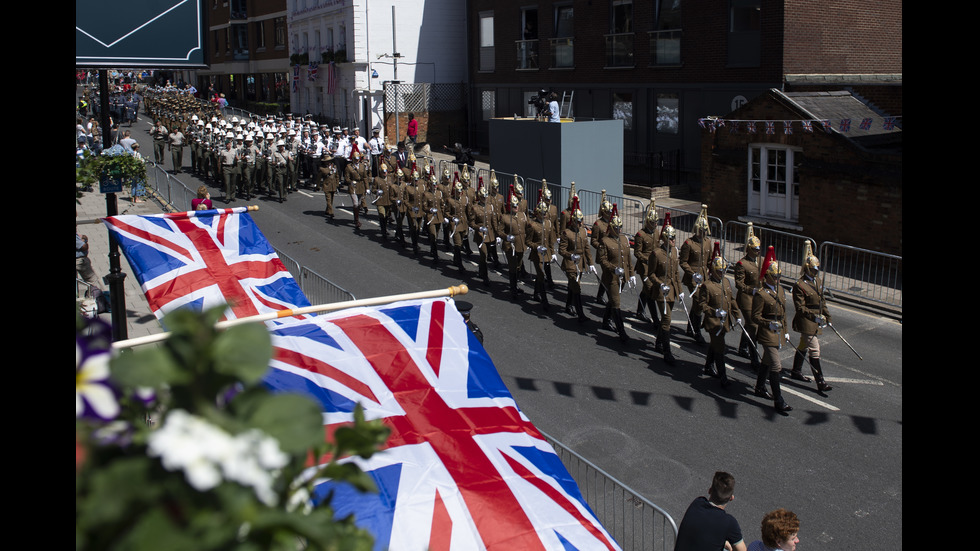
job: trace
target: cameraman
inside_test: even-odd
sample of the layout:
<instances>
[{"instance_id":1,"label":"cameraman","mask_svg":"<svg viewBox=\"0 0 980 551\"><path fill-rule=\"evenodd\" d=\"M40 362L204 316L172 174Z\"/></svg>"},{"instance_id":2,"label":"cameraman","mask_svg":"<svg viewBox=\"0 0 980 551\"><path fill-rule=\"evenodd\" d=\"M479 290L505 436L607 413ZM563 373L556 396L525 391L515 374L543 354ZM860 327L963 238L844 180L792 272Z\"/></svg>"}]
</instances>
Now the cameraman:
<instances>
[{"instance_id":1,"label":"cameraman","mask_svg":"<svg viewBox=\"0 0 980 551\"><path fill-rule=\"evenodd\" d=\"M551 92L548 96L549 103L548 104L548 109L549 115L548 122L560 122L560 109L558 101L558 96L556 92Z\"/></svg>"}]
</instances>

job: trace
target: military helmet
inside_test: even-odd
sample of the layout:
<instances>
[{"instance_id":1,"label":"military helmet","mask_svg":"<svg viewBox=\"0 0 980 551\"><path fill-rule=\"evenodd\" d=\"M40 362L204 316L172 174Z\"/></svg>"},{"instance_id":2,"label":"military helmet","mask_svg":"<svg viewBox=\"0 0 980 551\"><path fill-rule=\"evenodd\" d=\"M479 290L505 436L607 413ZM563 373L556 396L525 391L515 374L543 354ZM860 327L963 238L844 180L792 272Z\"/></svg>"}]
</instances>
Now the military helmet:
<instances>
[{"instance_id":1,"label":"military helmet","mask_svg":"<svg viewBox=\"0 0 980 551\"><path fill-rule=\"evenodd\" d=\"M603 188L600 201L600 216L607 219L611 212L613 207L612 203L607 199L606 191Z\"/></svg>"},{"instance_id":2,"label":"military helmet","mask_svg":"<svg viewBox=\"0 0 980 551\"><path fill-rule=\"evenodd\" d=\"M748 222L747 227L747 234L745 246L746 249L753 249L757 250L761 249L761 241L754 234L753 222Z\"/></svg>"},{"instance_id":3,"label":"military helmet","mask_svg":"<svg viewBox=\"0 0 980 551\"><path fill-rule=\"evenodd\" d=\"M546 179L542 179L541 186L542 198L550 203L552 197L552 193L548 187Z\"/></svg>"},{"instance_id":4,"label":"military helmet","mask_svg":"<svg viewBox=\"0 0 980 551\"><path fill-rule=\"evenodd\" d=\"M671 240L676 239L676 231L670 222L670 214L668 211L665 216L664 222L661 230L660 237L660 241L667 243Z\"/></svg>"},{"instance_id":5,"label":"military helmet","mask_svg":"<svg viewBox=\"0 0 980 551\"><path fill-rule=\"evenodd\" d=\"M461 177L462 181L464 182L468 182L471 180L470 173L468 168L464 166L462 170Z\"/></svg>"},{"instance_id":6,"label":"military helmet","mask_svg":"<svg viewBox=\"0 0 980 551\"><path fill-rule=\"evenodd\" d=\"M584 220L584 213L580 210L579 199L577 195L572 195L571 210L571 215L572 219L580 223Z\"/></svg>"},{"instance_id":7,"label":"military helmet","mask_svg":"<svg viewBox=\"0 0 980 551\"><path fill-rule=\"evenodd\" d=\"M644 219L645 224L648 224L651 228L655 228L659 219L656 210L655 200L652 196L649 203L645 214Z\"/></svg>"},{"instance_id":8,"label":"military helmet","mask_svg":"<svg viewBox=\"0 0 980 551\"><path fill-rule=\"evenodd\" d=\"M695 233L704 236L710 236L710 225L707 216L707 205L702 203L700 213L695 221L694 226Z\"/></svg>"},{"instance_id":9,"label":"military helmet","mask_svg":"<svg viewBox=\"0 0 980 551\"><path fill-rule=\"evenodd\" d=\"M766 255L761 272L762 277L771 276L775 279L779 278L781 271L779 264L776 260L774 246L769 246Z\"/></svg>"},{"instance_id":10,"label":"military helmet","mask_svg":"<svg viewBox=\"0 0 980 551\"><path fill-rule=\"evenodd\" d=\"M514 177L513 191L518 194L523 196L524 192L524 186L520 183L518 175L515 174Z\"/></svg>"},{"instance_id":11,"label":"military helmet","mask_svg":"<svg viewBox=\"0 0 980 551\"><path fill-rule=\"evenodd\" d=\"M716 241L714 247L710 264L710 270L714 272L719 272L724 273L727 269L728 265L721 253L720 248L720 243Z\"/></svg>"},{"instance_id":12,"label":"military helmet","mask_svg":"<svg viewBox=\"0 0 980 551\"><path fill-rule=\"evenodd\" d=\"M477 195L482 198L485 198L489 196L488 188L484 185L482 176L480 176L478 180Z\"/></svg>"},{"instance_id":13,"label":"military helmet","mask_svg":"<svg viewBox=\"0 0 980 551\"><path fill-rule=\"evenodd\" d=\"M808 238L804 243L803 264L802 262L801 269L805 275L812 277L820 270L820 260L813 254L811 242Z\"/></svg>"},{"instance_id":14,"label":"military helmet","mask_svg":"<svg viewBox=\"0 0 980 551\"><path fill-rule=\"evenodd\" d=\"M618 213L617 204L614 203L610 212L609 225L614 228L619 229L623 226L623 222Z\"/></svg>"}]
</instances>

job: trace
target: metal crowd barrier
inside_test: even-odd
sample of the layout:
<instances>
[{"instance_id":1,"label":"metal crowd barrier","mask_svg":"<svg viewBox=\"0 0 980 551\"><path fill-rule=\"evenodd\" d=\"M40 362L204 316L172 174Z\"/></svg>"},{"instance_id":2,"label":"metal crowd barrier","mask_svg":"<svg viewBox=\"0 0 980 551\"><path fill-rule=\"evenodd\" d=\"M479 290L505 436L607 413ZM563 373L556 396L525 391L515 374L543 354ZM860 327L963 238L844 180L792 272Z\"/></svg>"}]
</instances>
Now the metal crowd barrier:
<instances>
[{"instance_id":1,"label":"metal crowd barrier","mask_svg":"<svg viewBox=\"0 0 980 551\"><path fill-rule=\"evenodd\" d=\"M819 254L815 251L821 262L821 275L823 286L831 295L845 295L886 305L902 308L902 257L849 246L831 242L825 242L820 246Z\"/></svg>"},{"instance_id":2,"label":"metal crowd barrier","mask_svg":"<svg viewBox=\"0 0 980 551\"><path fill-rule=\"evenodd\" d=\"M147 161L147 175L146 186L155 190L158 196L166 205L175 211L181 212L190 210L191 200L197 197L197 191L189 188L181 181L168 172L162 167L151 161Z\"/></svg>"},{"instance_id":3,"label":"metal crowd barrier","mask_svg":"<svg viewBox=\"0 0 980 551\"><path fill-rule=\"evenodd\" d=\"M352 300L356 300L353 294L306 267L300 267L301 274L298 280L304 293L313 305L322 304Z\"/></svg>"},{"instance_id":4,"label":"metal crowd barrier","mask_svg":"<svg viewBox=\"0 0 980 551\"><path fill-rule=\"evenodd\" d=\"M673 551L678 529L676 523L668 513L547 434L539 430L546 440L550 443L581 491L584 499L598 520L625 551Z\"/></svg>"}]
</instances>

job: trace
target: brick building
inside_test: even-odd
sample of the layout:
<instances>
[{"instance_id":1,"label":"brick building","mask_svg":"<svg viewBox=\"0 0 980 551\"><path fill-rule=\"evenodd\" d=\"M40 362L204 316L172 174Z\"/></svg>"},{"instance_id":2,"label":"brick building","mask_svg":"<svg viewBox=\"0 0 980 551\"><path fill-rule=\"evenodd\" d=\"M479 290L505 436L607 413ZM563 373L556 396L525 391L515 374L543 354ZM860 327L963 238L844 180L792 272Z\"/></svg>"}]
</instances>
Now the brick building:
<instances>
[{"instance_id":1,"label":"brick building","mask_svg":"<svg viewBox=\"0 0 980 551\"><path fill-rule=\"evenodd\" d=\"M725 220L751 221L758 227L769 227L814 238L818 243L829 241L902 256L902 140L901 119L877 111L862 98L848 91L783 92L772 89L718 119L722 122L707 120L701 132L702 200L710 206L712 215Z\"/></svg>"},{"instance_id":2,"label":"brick building","mask_svg":"<svg viewBox=\"0 0 980 551\"><path fill-rule=\"evenodd\" d=\"M893 0L869 3L850 0L809 1L805 0L663 0L636 3L631 0L541 0L534 2L507 0L468 0L471 145L485 150L489 143L487 120L493 117L532 113L528 101L542 89L571 95L571 115L578 119L623 119L625 176L647 184L656 179L649 168L653 157L676 163L683 180L696 192L699 185L701 132L697 120L708 114L727 113L772 88L789 89L796 85L840 87L878 75L902 75L902 2Z\"/></svg>"}]
</instances>

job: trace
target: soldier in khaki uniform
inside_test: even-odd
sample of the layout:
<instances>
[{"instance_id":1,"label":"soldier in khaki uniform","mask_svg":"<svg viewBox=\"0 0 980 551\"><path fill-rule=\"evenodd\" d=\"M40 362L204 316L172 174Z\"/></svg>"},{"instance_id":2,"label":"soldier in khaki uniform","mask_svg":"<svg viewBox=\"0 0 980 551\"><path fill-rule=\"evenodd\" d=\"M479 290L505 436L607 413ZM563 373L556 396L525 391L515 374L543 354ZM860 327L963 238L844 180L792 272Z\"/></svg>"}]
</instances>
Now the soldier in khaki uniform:
<instances>
[{"instance_id":1,"label":"soldier in khaki uniform","mask_svg":"<svg viewBox=\"0 0 980 551\"><path fill-rule=\"evenodd\" d=\"M693 297L696 293L697 289L707 277L707 265L710 259L711 249L709 225L706 212L707 205L702 204L700 213L694 224L693 235L685 241L680 250L679 256L680 266L684 273L682 282L686 286L689 295ZM700 332L700 314L696 314L697 308L692 304L691 318L688 322L686 330L687 335L691 337L699 344L706 344Z\"/></svg>"},{"instance_id":2,"label":"soldier in khaki uniform","mask_svg":"<svg viewBox=\"0 0 980 551\"><path fill-rule=\"evenodd\" d=\"M610 318L615 324L615 329L623 343L629 343L629 338L625 331L620 305L620 295L623 288L627 285L635 286L636 281L630 256L630 246L627 236L621 234L622 220L617 213L617 208L614 204L612 209L606 234L599 243L597 262L602 268L601 286L605 288L608 298L602 324L602 329L613 330L610 324Z\"/></svg>"},{"instance_id":3,"label":"soldier in khaki uniform","mask_svg":"<svg viewBox=\"0 0 980 551\"><path fill-rule=\"evenodd\" d=\"M368 168L366 164L363 160L363 156L358 152L354 152L352 156L353 163L347 164L344 170L344 178L347 183L352 202L355 225L355 231L359 231L361 227L360 218L361 209L361 204L367 189L368 172Z\"/></svg>"},{"instance_id":4,"label":"soldier in khaki uniform","mask_svg":"<svg viewBox=\"0 0 980 551\"><path fill-rule=\"evenodd\" d=\"M468 235L468 227L467 216L468 198L465 193L462 182L456 181L449 196L445 201L446 213L449 223L445 225L450 228L450 236L453 253L453 264L462 273L466 272L461 255L462 244Z\"/></svg>"},{"instance_id":5,"label":"soldier in khaki uniform","mask_svg":"<svg viewBox=\"0 0 980 551\"><path fill-rule=\"evenodd\" d=\"M371 190L375 196L373 202L376 206L381 232L381 239L384 243L388 238L388 223L390 216L390 210L396 199L397 193L395 189L396 183L393 178L388 172L388 168L386 163L379 163L380 165L377 176L372 179Z\"/></svg>"},{"instance_id":6,"label":"soldier in khaki uniform","mask_svg":"<svg viewBox=\"0 0 980 551\"><path fill-rule=\"evenodd\" d=\"M467 218L470 227L473 231L473 240L477 244L479 253L479 275L485 286L489 287L488 262L490 246L494 246L497 239L497 233L499 213L496 209L496 203L489 199L489 190L483 185L482 176L479 181L476 196L476 201L468 205Z\"/></svg>"},{"instance_id":7,"label":"soldier in khaki uniform","mask_svg":"<svg viewBox=\"0 0 980 551\"><path fill-rule=\"evenodd\" d=\"M334 202L336 193L339 187L339 176L336 165L328 154L320 157L320 165L319 169L320 175L319 180L326 199L326 205L324 213L327 218L332 221L334 218Z\"/></svg>"},{"instance_id":8,"label":"soldier in khaki uniform","mask_svg":"<svg viewBox=\"0 0 980 551\"><path fill-rule=\"evenodd\" d=\"M602 239L608 230L609 219L612 208L612 204L607 199L606 190L602 190L600 202L599 216L592 226L590 239L597 259L599 246ZM596 297L596 301L600 304L605 304L604 294L608 291L600 284Z\"/></svg>"},{"instance_id":9,"label":"soldier in khaki uniform","mask_svg":"<svg viewBox=\"0 0 980 551\"><path fill-rule=\"evenodd\" d=\"M681 285L677 250L675 245L676 231L670 223L670 217L668 212L660 233L659 246L649 255L648 268L648 275L645 284L645 292L655 301L660 319L659 328L654 348L662 353L665 361L668 365L674 365L675 361L670 345L671 335L671 320L674 303L679 295Z\"/></svg>"},{"instance_id":10,"label":"soldier in khaki uniform","mask_svg":"<svg viewBox=\"0 0 980 551\"><path fill-rule=\"evenodd\" d=\"M634 237L633 252L636 261L634 269L638 280L645 283L648 273L649 256L657 246L657 239L656 235L658 219L655 203L652 197L645 213L643 226ZM639 293L636 318L641 321L648 321L644 312L649 308L655 327L659 318L656 310L649 302L649 297L644 284L644 291Z\"/></svg>"},{"instance_id":11,"label":"soldier in khaki uniform","mask_svg":"<svg viewBox=\"0 0 980 551\"><path fill-rule=\"evenodd\" d=\"M421 227L424 216L424 210L423 197L424 191L422 182L419 173L414 169L411 174L412 182L404 188L404 195L403 200L407 203L408 209L409 231L414 255L418 256L420 253L418 241Z\"/></svg>"},{"instance_id":12,"label":"soldier in khaki uniform","mask_svg":"<svg viewBox=\"0 0 980 551\"><path fill-rule=\"evenodd\" d=\"M508 264L508 271L512 300L516 300L524 291L518 287L518 277L520 268L523 264L523 256L526 249L526 241L527 213L519 209L520 199L511 189L506 207L500 218L501 235L505 236L503 243L503 248Z\"/></svg>"},{"instance_id":13,"label":"soldier in khaki uniform","mask_svg":"<svg viewBox=\"0 0 980 551\"><path fill-rule=\"evenodd\" d=\"M761 366L758 354L754 341L757 329L749 313L751 312L754 295L758 292L761 284L760 275L759 257L761 250L761 242L754 234L752 223L749 221L745 246L745 255L734 265L734 280L737 293L736 299L740 310L745 315L744 324L745 331L741 333L738 355L747 358L751 358L752 368L757 371Z\"/></svg>"},{"instance_id":14,"label":"soldier in khaki uniform","mask_svg":"<svg viewBox=\"0 0 980 551\"><path fill-rule=\"evenodd\" d=\"M438 262L438 242L440 229L444 224L446 220L446 213L445 198L439 188L438 180L434 172L430 172L428 179L428 186L423 195L423 203L425 214L425 222L429 236L430 252L434 264Z\"/></svg>"},{"instance_id":15,"label":"soldier in khaki uniform","mask_svg":"<svg viewBox=\"0 0 980 551\"><path fill-rule=\"evenodd\" d=\"M760 289L753 298L752 318L757 327L757 341L763 348L762 362L763 368L759 370L754 391L756 396L773 400L775 409L781 413L788 412L794 409L783 400L780 390L780 379L781 363L779 353L783 342L790 342L786 320L785 292L779 283L780 267L775 258L774 248L770 246L761 270L764 279ZM771 394L764 389L767 376L772 390Z\"/></svg>"},{"instance_id":16,"label":"soldier in khaki uniform","mask_svg":"<svg viewBox=\"0 0 980 551\"><path fill-rule=\"evenodd\" d=\"M542 200L537 203L534 213L534 218L528 221L526 232L529 256L535 270L534 293L531 300L541 302L543 311L547 313L550 308L547 292L547 282L545 272L545 266L550 264L551 255L548 244L554 242L553 226L547 218L549 204Z\"/></svg>"},{"instance_id":17,"label":"soldier in khaki uniform","mask_svg":"<svg viewBox=\"0 0 980 551\"><path fill-rule=\"evenodd\" d=\"M500 216L504 213L507 200L499 188L499 182L492 168L490 173L488 203L491 203L497 215L498 221ZM498 250L497 241L488 243L489 251L488 257L492 260L494 269L498 269L500 265ZM499 231L498 233L498 239L499 241Z\"/></svg>"},{"instance_id":18,"label":"soldier in khaki uniform","mask_svg":"<svg viewBox=\"0 0 980 551\"><path fill-rule=\"evenodd\" d=\"M736 324L741 322L742 315L735 300L735 296L725 276L727 265L720 252L720 245L716 241L713 257L709 264L709 276L699 288L696 302L704 329L708 333L710 342L703 371L703 373L720 379L722 388L730 386L725 365L726 344L725 339L726 334L735 328Z\"/></svg>"},{"instance_id":19,"label":"soldier in khaki uniform","mask_svg":"<svg viewBox=\"0 0 980 551\"><path fill-rule=\"evenodd\" d=\"M565 312L573 316L572 306L577 314L579 323L583 323L588 319L584 313L580 281L587 271L596 272L591 256L589 239L586 231L582 224L584 215L579 208L577 195L572 195L571 213L567 220L566 227L559 242L559 254L563 259L562 268L568 279Z\"/></svg>"},{"instance_id":20,"label":"soldier in khaki uniform","mask_svg":"<svg viewBox=\"0 0 980 551\"><path fill-rule=\"evenodd\" d=\"M545 216L545 223L550 226L550 230L552 238L547 244L549 258L555 257L555 242L560 234L559 231L559 212L557 206L553 204L552 199L553 194L549 188L546 180L542 178L541 199L548 205L548 210ZM554 289L554 283L551 271L551 261L545 262L545 279L548 289Z\"/></svg>"},{"instance_id":21,"label":"soldier in khaki uniform","mask_svg":"<svg viewBox=\"0 0 980 551\"><path fill-rule=\"evenodd\" d=\"M792 379L809 382L809 378L802 374L802 365L807 354L809 358L809 362L819 392L832 391L832 386L825 382L820 361L820 347L818 337L822 332L822 327L831 323L831 317L823 297L823 288L816 280L820 265L819 259L812 253L811 241L805 241L804 259L801 268L801 275L794 285L792 293L795 310L792 326L794 330L800 333L800 341L795 354L791 375Z\"/></svg>"}]
</instances>

